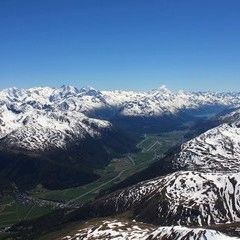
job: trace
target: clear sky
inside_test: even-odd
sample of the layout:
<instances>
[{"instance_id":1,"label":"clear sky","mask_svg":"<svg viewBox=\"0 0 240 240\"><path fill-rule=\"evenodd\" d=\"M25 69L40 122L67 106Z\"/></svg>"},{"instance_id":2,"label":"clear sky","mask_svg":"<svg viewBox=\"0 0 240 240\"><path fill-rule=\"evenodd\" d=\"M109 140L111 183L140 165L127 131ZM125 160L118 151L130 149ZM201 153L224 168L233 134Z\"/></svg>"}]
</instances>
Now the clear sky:
<instances>
[{"instance_id":1,"label":"clear sky","mask_svg":"<svg viewBox=\"0 0 240 240\"><path fill-rule=\"evenodd\" d=\"M0 88L10 87L57 86L68 84L78 87L89 85L99 89L132 89L139 90L155 88L163 84L172 89L207 90L240 90L240 0L234 0L38 0L0 0Z\"/></svg>"}]
</instances>

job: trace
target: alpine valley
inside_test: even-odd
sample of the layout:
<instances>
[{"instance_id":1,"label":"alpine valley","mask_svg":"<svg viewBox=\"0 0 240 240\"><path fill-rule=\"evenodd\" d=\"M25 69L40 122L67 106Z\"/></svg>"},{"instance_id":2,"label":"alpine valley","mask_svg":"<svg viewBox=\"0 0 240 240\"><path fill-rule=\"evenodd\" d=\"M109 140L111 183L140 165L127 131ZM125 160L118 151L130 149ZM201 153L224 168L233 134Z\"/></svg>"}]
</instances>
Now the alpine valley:
<instances>
[{"instance_id":1,"label":"alpine valley","mask_svg":"<svg viewBox=\"0 0 240 240\"><path fill-rule=\"evenodd\" d=\"M191 92L181 91L173 92L163 86L158 89L144 92L126 91L101 91L90 88L77 88L70 86L63 86L59 88L41 87L26 89L11 88L0 91L0 239L32 239L77 240L98 239L135 240L139 239L150 240L229 240L240 239L240 92Z\"/></svg>"}]
</instances>

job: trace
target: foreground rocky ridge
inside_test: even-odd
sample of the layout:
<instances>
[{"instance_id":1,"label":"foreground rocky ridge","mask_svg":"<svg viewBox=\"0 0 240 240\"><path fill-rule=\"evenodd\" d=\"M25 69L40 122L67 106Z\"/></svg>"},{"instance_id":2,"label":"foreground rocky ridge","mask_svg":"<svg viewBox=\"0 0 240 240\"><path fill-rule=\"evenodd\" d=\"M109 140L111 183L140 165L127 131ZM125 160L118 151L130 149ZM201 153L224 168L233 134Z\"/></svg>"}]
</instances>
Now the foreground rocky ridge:
<instances>
[{"instance_id":1,"label":"foreground rocky ridge","mask_svg":"<svg viewBox=\"0 0 240 240\"><path fill-rule=\"evenodd\" d=\"M102 239L107 240L115 239L113 240L140 240L138 239L147 240L184 240L188 239L195 240L236 240L240 238L228 236L217 231L213 230L198 228L188 228L179 226L171 227L158 227L136 222L131 222L115 220L104 220L106 221L99 222L92 224L90 223L84 224L88 226L84 227L84 226L75 233L71 235L68 235L57 239L66 240L76 240L80 239L85 240L91 239L96 240Z\"/></svg>"}]
</instances>

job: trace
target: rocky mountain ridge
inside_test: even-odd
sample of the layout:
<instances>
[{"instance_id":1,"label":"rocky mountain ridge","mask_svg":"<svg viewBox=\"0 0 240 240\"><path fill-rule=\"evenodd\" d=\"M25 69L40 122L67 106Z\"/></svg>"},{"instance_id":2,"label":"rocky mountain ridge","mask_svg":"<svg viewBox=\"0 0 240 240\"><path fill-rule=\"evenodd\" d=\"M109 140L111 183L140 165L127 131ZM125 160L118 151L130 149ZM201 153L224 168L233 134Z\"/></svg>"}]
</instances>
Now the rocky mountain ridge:
<instances>
[{"instance_id":1,"label":"rocky mountain ridge","mask_svg":"<svg viewBox=\"0 0 240 240\"><path fill-rule=\"evenodd\" d=\"M133 240L140 240L138 239L147 240L184 240L188 239L195 240L236 240L240 238L228 236L217 231L213 230L198 228L188 228L179 226L171 227L157 227L136 222L127 222L112 219L114 220L106 220L93 225L89 222L87 227L79 229L75 234L71 235L64 236L61 240L75 240L79 239L86 240L90 239L95 240L103 239L108 240L114 239L115 240L126 240L124 239Z\"/></svg>"}]
</instances>

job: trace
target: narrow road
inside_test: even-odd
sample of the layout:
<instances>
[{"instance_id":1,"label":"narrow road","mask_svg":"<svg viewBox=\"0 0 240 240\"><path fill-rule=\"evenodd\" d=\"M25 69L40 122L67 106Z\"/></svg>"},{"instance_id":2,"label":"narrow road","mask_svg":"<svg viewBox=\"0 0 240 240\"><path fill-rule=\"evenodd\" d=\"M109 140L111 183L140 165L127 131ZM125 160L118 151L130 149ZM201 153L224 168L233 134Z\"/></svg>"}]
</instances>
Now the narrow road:
<instances>
[{"instance_id":1,"label":"narrow road","mask_svg":"<svg viewBox=\"0 0 240 240\"><path fill-rule=\"evenodd\" d=\"M121 176L126 170L121 171L116 177L115 177L108 181L93 189L81 195L74 199L72 199L66 203L66 205L71 204L76 201L85 196L91 193L101 189L103 187L109 183L112 182Z\"/></svg>"},{"instance_id":2,"label":"narrow road","mask_svg":"<svg viewBox=\"0 0 240 240\"><path fill-rule=\"evenodd\" d=\"M158 144L161 145L161 144L157 139L157 141L152 144L152 145L147 148L149 149L144 149L144 152L149 152L152 148Z\"/></svg>"},{"instance_id":3,"label":"narrow road","mask_svg":"<svg viewBox=\"0 0 240 240\"><path fill-rule=\"evenodd\" d=\"M26 214L21 220L22 222L22 220L26 220L32 211L35 206L33 204L29 209Z\"/></svg>"},{"instance_id":4,"label":"narrow road","mask_svg":"<svg viewBox=\"0 0 240 240\"><path fill-rule=\"evenodd\" d=\"M138 147L147 140L146 134L144 134L144 139L136 145Z\"/></svg>"},{"instance_id":5,"label":"narrow road","mask_svg":"<svg viewBox=\"0 0 240 240\"><path fill-rule=\"evenodd\" d=\"M134 167L136 165L134 159L129 155L127 156L129 160L130 160Z\"/></svg>"}]
</instances>

